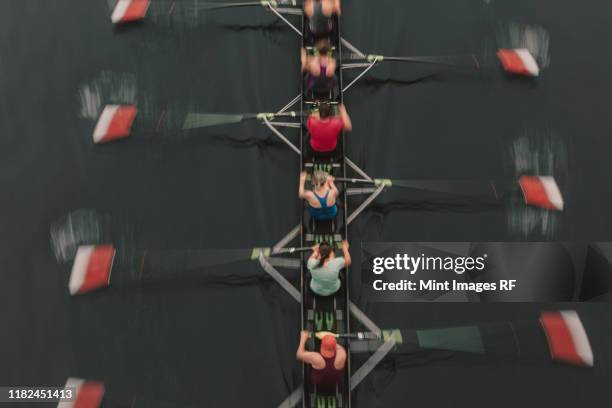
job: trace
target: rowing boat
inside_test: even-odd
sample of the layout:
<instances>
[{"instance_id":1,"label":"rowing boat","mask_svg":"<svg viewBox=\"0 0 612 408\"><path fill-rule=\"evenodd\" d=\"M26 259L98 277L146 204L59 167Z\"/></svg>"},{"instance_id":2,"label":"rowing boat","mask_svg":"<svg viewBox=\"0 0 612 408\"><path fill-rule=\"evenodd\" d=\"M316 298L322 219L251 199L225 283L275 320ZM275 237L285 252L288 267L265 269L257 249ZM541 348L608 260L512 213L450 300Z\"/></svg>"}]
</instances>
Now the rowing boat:
<instances>
[{"instance_id":1,"label":"rowing boat","mask_svg":"<svg viewBox=\"0 0 612 408\"><path fill-rule=\"evenodd\" d=\"M348 268L344 268L340 275L342 285L334 295L325 297L314 294L310 288L309 272L306 266L308 254L301 253L302 329L311 332L325 330L337 333L350 333L349 310ZM342 189L341 196L337 198L338 216L334 221L318 221L309 218L307 202L302 203L301 220L301 247L313 246L323 242L328 242L335 248L344 239L348 239L346 189ZM309 95L302 80L302 90L301 117L302 121L300 143L301 147L300 162L300 171L312 172L317 169L324 170L336 177L346 177L345 150L344 132L339 139L338 152L334 157L322 159L315 156L306 158L304 152L308 151L306 124L307 115L316 105L315 95ZM334 395L321 394L311 382L311 366L303 364L303 385L302 407L351 407L350 384L350 357L349 342L344 340L343 345L347 351L347 360L344 372L344 379L337 387ZM341 56L341 47L339 18L335 17L335 29L330 36L330 43ZM302 17L302 46L306 48L312 45L309 40L307 19ZM341 104L343 100L343 93L331 91L329 96L334 104ZM321 339L313 337L308 342L308 350L319 350ZM340 89L342 89L342 70L339 64L336 73Z\"/></svg>"}]
</instances>

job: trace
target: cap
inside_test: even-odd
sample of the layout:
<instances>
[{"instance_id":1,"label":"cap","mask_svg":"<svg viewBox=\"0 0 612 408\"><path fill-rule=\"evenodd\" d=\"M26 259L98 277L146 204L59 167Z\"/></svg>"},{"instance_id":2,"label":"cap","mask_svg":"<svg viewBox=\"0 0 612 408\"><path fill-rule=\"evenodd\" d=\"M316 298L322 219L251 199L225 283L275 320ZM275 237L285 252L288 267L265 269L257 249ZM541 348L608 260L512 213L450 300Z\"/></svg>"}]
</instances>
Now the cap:
<instances>
[{"instance_id":1,"label":"cap","mask_svg":"<svg viewBox=\"0 0 612 408\"><path fill-rule=\"evenodd\" d=\"M321 342L321 347L320 351L321 355L325 358L331 358L335 356L336 352L336 345L337 347L336 337L332 335L326 335Z\"/></svg>"}]
</instances>

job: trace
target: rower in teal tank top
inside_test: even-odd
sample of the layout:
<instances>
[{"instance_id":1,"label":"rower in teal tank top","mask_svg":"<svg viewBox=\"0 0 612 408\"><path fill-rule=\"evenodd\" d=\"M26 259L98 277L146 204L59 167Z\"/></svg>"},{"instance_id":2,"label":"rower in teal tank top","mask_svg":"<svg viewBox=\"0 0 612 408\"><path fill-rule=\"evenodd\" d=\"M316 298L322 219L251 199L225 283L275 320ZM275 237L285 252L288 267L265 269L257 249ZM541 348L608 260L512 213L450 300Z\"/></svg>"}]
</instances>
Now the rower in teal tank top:
<instances>
[{"instance_id":1,"label":"rower in teal tank top","mask_svg":"<svg viewBox=\"0 0 612 408\"><path fill-rule=\"evenodd\" d=\"M313 191L306 190L305 185L307 176L307 172L302 172L300 179L299 197L307 201L308 205L308 210L312 218L319 221L326 220L334 220L337 216L338 210L336 202L339 192L335 185L331 176L327 173L317 169L312 176Z\"/></svg>"},{"instance_id":2,"label":"rower in teal tank top","mask_svg":"<svg viewBox=\"0 0 612 408\"><path fill-rule=\"evenodd\" d=\"M319 196L313 192L313 193L319 202L321 206L320 208L317 208L310 206L308 208L310 215L316 220L328 220L335 219L337 215L337 206L338 205L334 204L328 207L327 202L330 191L328 191L323 198Z\"/></svg>"}]
</instances>

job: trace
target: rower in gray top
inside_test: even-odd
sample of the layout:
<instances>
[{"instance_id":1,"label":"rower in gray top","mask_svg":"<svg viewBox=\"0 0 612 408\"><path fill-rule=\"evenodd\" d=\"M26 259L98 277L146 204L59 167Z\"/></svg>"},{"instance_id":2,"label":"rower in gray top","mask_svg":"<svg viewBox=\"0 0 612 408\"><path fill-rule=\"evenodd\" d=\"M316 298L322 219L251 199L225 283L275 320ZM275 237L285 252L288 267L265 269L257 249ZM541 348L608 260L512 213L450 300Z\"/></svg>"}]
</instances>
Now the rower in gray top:
<instances>
[{"instance_id":1,"label":"rower in gray top","mask_svg":"<svg viewBox=\"0 0 612 408\"><path fill-rule=\"evenodd\" d=\"M340 289L341 283L339 278L339 274L342 269L351 265L351 257L349 251L349 245L346 240L342 242L343 257L336 257L335 252L331 246L327 243L323 243L313 248L313 254L309 259L307 265L312 277L310 284L312 291L316 294L322 296L329 296L334 294Z\"/></svg>"}]
</instances>

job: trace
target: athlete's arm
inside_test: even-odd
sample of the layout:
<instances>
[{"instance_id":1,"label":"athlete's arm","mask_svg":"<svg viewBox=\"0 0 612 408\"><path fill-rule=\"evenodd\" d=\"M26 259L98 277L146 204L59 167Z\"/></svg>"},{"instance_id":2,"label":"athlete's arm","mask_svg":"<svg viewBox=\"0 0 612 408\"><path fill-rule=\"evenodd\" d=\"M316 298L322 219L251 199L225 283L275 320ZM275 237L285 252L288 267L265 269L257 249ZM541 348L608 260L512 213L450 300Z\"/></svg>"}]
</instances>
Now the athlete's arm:
<instances>
[{"instance_id":1,"label":"athlete's arm","mask_svg":"<svg viewBox=\"0 0 612 408\"><path fill-rule=\"evenodd\" d=\"M315 56L315 57L310 58L308 70L310 74L316 77L320 76L321 74L321 67L319 58Z\"/></svg>"},{"instance_id":2,"label":"athlete's arm","mask_svg":"<svg viewBox=\"0 0 612 408\"><path fill-rule=\"evenodd\" d=\"M298 194L299 198L307 201L309 205L315 208L320 208L320 204L318 200L313 192L305 189L305 184L307 176L307 172L303 171L300 175L300 182Z\"/></svg>"},{"instance_id":3,"label":"athlete's arm","mask_svg":"<svg viewBox=\"0 0 612 408\"><path fill-rule=\"evenodd\" d=\"M348 132L352 131L352 122L344 105L345 104L341 104L339 108L340 114L344 124L344 131Z\"/></svg>"},{"instance_id":4,"label":"athlete's arm","mask_svg":"<svg viewBox=\"0 0 612 408\"><path fill-rule=\"evenodd\" d=\"M328 188L329 188L333 195L334 200L339 194L339 192L337 188L334 183L333 178L332 176L328 176L327 181Z\"/></svg>"},{"instance_id":5,"label":"athlete's arm","mask_svg":"<svg viewBox=\"0 0 612 408\"><path fill-rule=\"evenodd\" d=\"M305 189L305 185L307 174L307 172L303 171L302 171L300 175L300 181L298 195L300 199L306 199L307 195Z\"/></svg>"},{"instance_id":6,"label":"athlete's arm","mask_svg":"<svg viewBox=\"0 0 612 408\"><path fill-rule=\"evenodd\" d=\"M296 358L304 363L309 364L314 368L320 369L324 367L325 363L323 359L319 353L306 351L305 346L307 340L310 334L306 331L302 331L300 341L296 354Z\"/></svg>"},{"instance_id":7,"label":"athlete's arm","mask_svg":"<svg viewBox=\"0 0 612 408\"><path fill-rule=\"evenodd\" d=\"M311 0L305 0L304 3L304 11L305 15L309 18L312 17L314 10L313 1Z\"/></svg>"},{"instance_id":8,"label":"athlete's arm","mask_svg":"<svg viewBox=\"0 0 612 408\"><path fill-rule=\"evenodd\" d=\"M341 345L337 344L336 349L336 357L334 362L334 366L337 370L341 370L344 369L346 363L347 355L346 350Z\"/></svg>"},{"instance_id":9,"label":"athlete's arm","mask_svg":"<svg viewBox=\"0 0 612 408\"><path fill-rule=\"evenodd\" d=\"M334 0L334 12L339 16L341 15L341 11L340 0Z\"/></svg>"},{"instance_id":10,"label":"athlete's arm","mask_svg":"<svg viewBox=\"0 0 612 408\"><path fill-rule=\"evenodd\" d=\"M301 50L301 61L302 71L306 71L307 65L307 55L306 50L307 49L303 48Z\"/></svg>"},{"instance_id":11,"label":"athlete's arm","mask_svg":"<svg viewBox=\"0 0 612 408\"><path fill-rule=\"evenodd\" d=\"M326 69L326 77L333 77L335 73L337 65L336 60L333 58L328 58L328 61Z\"/></svg>"},{"instance_id":12,"label":"athlete's arm","mask_svg":"<svg viewBox=\"0 0 612 408\"><path fill-rule=\"evenodd\" d=\"M352 261L349 250L349 245L348 241L344 240L342 242L342 246L343 256L345 260L345 267L350 267L352 263Z\"/></svg>"}]
</instances>

